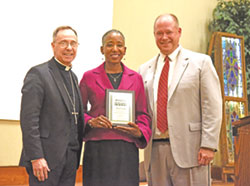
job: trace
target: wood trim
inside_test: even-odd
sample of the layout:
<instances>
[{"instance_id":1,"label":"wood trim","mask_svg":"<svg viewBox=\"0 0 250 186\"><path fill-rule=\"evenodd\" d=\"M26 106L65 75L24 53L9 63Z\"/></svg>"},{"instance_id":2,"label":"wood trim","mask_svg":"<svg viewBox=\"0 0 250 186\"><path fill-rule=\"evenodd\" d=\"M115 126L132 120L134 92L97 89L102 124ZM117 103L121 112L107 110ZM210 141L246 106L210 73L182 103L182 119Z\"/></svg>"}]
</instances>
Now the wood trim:
<instances>
[{"instance_id":1,"label":"wood trim","mask_svg":"<svg viewBox=\"0 0 250 186\"><path fill-rule=\"evenodd\" d=\"M13 166L9 166L7 167L0 167L0 186L7 185L23 185L28 183L28 175L24 167Z\"/></svg>"},{"instance_id":2,"label":"wood trim","mask_svg":"<svg viewBox=\"0 0 250 186\"><path fill-rule=\"evenodd\" d=\"M24 167L16 166L1 166L0 169L0 186L4 186L9 185L7 186L16 185L23 185L28 184L28 175ZM82 166L80 166L77 172L76 181L77 182L82 182Z\"/></svg>"},{"instance_id":3,"label":"wood trim","mask_svg":"<svg viewBox=\"0 0 250 186\"><path fill-rule=\"evenodd\" d=\"M82 184L82 165L80 165L77 171L76 180L76 182L81 182Z\"/></svg>"},{"instance_id":4,"label":"wood trim","mask_svg":"<svg viewBox=\"0 0 250 186\"><path fill-rule=\"evenodd\" d=\"M0 122L20 122L20 120L16 120L6 119L0 119Z\"/></svg>"},{"instance_id":5,"label":"wood trim","mask_svg":"<svg viewBox=\"0 0 250 186\"><path fill-rule=\"evenodd\" d=\"M250 170L250 163L249 159L250 151L250 142L249 144L250 136L250 122L249 115L248 117L241 119L243 120L237 121L238 125L234 125L238 127L238 135L234 137L235 153L235 185L238 186L244 185L249 185L250 181L250 176L249 178Z\"/></svg>"},{"instance_id":6,"label":"wood trim","mask_svg":"<svg viewBox=\"0 0 250 186\"><path fill-rule=\"evenodd\" d=\"M18 185L22 186L26 185L28 186L28 175L24 167L16 166L0 166L0 186L7 186L5 185L12 186L18 186ZM82 183L82 166L80 166L77 172L76 181L77 185L78 185ZM221 177L216 176L213 176L216 174L220 174L221 176L221 170L215 171L213 167L212 168L212 178L216 180L216 178L221 181ZM147 182L140 182L140 186L146 186L147 184ZM216 185L218 184L214 184ZM218 185L219 186L219 183Z\"/></svg>"}]
</instances>

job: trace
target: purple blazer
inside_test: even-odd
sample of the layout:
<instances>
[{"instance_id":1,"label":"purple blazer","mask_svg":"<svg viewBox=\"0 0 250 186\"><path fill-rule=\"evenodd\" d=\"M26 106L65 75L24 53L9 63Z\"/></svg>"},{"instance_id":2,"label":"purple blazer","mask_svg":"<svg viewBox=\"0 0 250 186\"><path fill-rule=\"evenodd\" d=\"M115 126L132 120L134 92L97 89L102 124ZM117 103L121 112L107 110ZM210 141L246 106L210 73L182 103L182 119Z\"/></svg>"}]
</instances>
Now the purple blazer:
<instances>
[{"instance_id":1,"label":"purple blazer","mask_svg":"<svg viewBox=\"0 0 250 186\"><path fill-rule=\"evenodd\" d=\"M144 137L144 138L139 139L127 134L117 130L113 129L91 128L85 131L83 141L96 140L124 140L130 142L134 142L138 148L145 148L151 136L151 119L147 111L147 103L145 94L144 87L141 75L122 64L124 69L122 78L120 84L118 88L120 90L131 90L135 91L135 122L139 127ZM80 88L83 104L83 108L85 119L85 128L88 121L89 120L96 117L100 115L106 115L105 89L114 89L105 71L104 63L97 67L84 73L80 83ZM90 110L87 112L87 107L88 101L91 106Z\"/></svg>"}]
</instances>

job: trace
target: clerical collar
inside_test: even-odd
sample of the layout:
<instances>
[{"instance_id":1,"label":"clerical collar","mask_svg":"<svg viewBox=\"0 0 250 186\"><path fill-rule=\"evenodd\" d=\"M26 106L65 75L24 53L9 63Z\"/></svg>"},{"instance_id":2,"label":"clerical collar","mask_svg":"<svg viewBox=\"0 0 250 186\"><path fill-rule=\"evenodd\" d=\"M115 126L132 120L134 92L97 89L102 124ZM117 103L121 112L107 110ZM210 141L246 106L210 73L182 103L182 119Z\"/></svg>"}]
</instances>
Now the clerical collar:
<instances>
[{"instance_id":1,"label":"clerical collar","mask_svg":"<svg viewBox=\"0 0 250 186\"><path fill-rule=\"evenodd\" d=\"M67 66L62 63L57 59L54 57L56 62L61 65L58 66L66 71L68 71L72 68L72 64L71 66Z\"/></svg>"}]
</instances>

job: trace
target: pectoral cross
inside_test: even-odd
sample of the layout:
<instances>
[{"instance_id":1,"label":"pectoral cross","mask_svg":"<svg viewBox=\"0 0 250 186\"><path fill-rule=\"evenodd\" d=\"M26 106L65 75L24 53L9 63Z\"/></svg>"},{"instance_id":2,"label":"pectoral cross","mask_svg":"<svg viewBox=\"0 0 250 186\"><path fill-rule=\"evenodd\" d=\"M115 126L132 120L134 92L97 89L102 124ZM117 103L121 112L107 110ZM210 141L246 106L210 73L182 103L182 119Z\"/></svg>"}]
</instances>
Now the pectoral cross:
<instances>
[{"instance_id":1,"label":"pectoral cross","mask_svg":"<svg viewBox=\"0 0 250 186\"><path fill-rule=\"evenodd\" d=\"M74 111L73 110L72 115L74 115L75 119L75 124L77 124L77 118L78 112L75 111L75 108Z\"/></svg>"},{"instance_id":2,"label":"pectoral cross","mask_svg":"<svg viewBox=\"0 0 250 186\"><path fill-rule=\"evenodd\" d=\"M77 124L77 118L78 112L76 112L75 105L76 107L75 100L75 94L74 89L72 76L70 71L69 73L71 82L73 98L72 99L67 88L65 84L63 84L69 99L71 103L73 108L73 112L71 112L73 116L74 115L75 120L75 124Z\"/></svg>"}]
</instances>

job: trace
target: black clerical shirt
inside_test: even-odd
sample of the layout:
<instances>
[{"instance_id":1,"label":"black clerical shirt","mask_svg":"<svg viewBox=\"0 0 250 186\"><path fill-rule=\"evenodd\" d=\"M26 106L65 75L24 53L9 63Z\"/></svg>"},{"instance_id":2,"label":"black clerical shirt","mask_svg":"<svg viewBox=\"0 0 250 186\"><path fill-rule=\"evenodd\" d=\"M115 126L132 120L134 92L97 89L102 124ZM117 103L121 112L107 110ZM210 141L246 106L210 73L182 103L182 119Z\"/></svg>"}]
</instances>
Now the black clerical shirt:
<instances>
[{"instance_id":1,"label":"black clerical shirt","mask_svg":"<svg viewBox=\"0 0 250 186\"><path fill-rule=\"evenodd\" d=\"M71 100L74 100L72 88L72 84L73 83L74 92L75 100L75 106L76 110L74 111L78 112L77 118L77 122L79 118L80 102L80 101L76 86L74 82L73 75L74 74L71 74L72 79L72 83L71 83L70 73L72 73L71 70L71 69L63 65L58 62L56 62L56 63L61 75L67 90L71 98ZM72 114L71 117L72 117L71 120L72 122L70 123L71 127L71 132L69 138L70 136L69 148L73 150L79 150L80 146L78 140L78 135L77 126L75 123L75 115ZM73 107L71 102L70 109L71 107L71 112L73 112Z\"/></svg>"}]
</instances>

